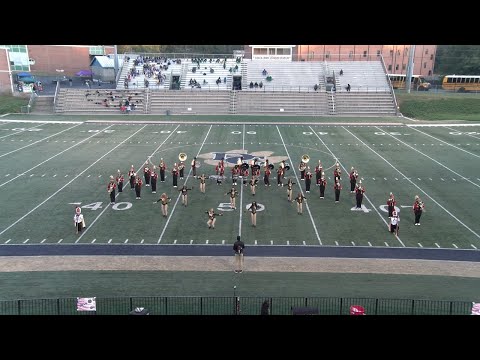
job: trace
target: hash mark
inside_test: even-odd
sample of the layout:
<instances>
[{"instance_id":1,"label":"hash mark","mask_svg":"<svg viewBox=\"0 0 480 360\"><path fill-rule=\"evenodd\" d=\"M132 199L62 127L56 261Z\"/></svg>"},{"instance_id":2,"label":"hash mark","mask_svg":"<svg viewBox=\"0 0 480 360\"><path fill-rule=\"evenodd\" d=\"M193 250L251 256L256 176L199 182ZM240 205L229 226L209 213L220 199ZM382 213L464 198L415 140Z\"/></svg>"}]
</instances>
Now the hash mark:
<instances>
[{"instance_id":1,"label":"hash mark","mask_svg":"<svg viewBox=\"0 0 480 360\"><path fill-rule=\"evenodd\" d=\"M306 241L303 241L303 245L306 245Z\"/></svg>"},{"instance_id":2,"label":"hash mark","mask_svg":"<svg viewBox=\"0 0 480 360\"><path fill-rule=\"evenodd\" d=\"M453 246L458 249L458 246L456 244L452 243Z\"/></svg>"},{"instance_id":3,"label":"hash mark","mask_svg":"<svg viewBox=\"0 0 480 360\"><path fill-rule=\"evenodd\" d=\"M437 244L439 243L435 243L435 246L436 244L437 248L439 248L441 247Z\"/></svg>"},{"instance_id":4,"label":"hash mark","mask_svg":"<svg viewBox=\"0 0 480 360\"><path fill-rule=\"evenodd\" d=\"M372 245L369 241L368 244L369 246L373 246Z\"/></svg>"},{"instance_id":5,"label":"hash mark","mask_svg":"<svg viewBox=\"0 0 480 360\"><path fill-rule=\"evenodd\" d=\"M63 240L64 239L60 239L57 243L61 243Z\"/></svg>"},{"instance_id":6,"label":"hash mark","mask_svg":"<svg viewBox=\"0 0 480 360\"><path fill-rule=\"evenodd\" d=\"M351 242L354 247L355 245L355 244L352 240Z\"/></svg>"},{"instance_id":7,"label":"hash mark","mask_svg":"<svg viewBox=\"0 0 480 360\"><path fill-rule=\"evenodd\" d=\"M419 247L423 248L423 247L421 243L418 243Z\"/></svg>"},{"instance_id":8,"label":"hash mark","mask_svg":"<svg viewBox=\"0 0 480 360\"><path fill-rule=\"evenodd\" d=\"M95 243L96 239L97 238L93 239L91 243L93 243L91 244Z\"/></svg>"},{"instance_id":9,"label":"hash mark","mask_svg":"<svg viewBox=\"0 0 480 360\"><path fill-rule=\"evenodd\" d=\"M109 245L112 241L112 239L109 239L108 242Z\"/></svg>"},{"instance_id":10,"label":"hash mark","mask_svg":"<svg viewBox=\"0 0 480 360\"><path fill-rule=\"evenodd\" d=\"M273 240L270 240L271 245L273 245Z\"/></svg>"},{"instance_id":11,"label":"hash mark","mask_svg":"<svg viewBox=\"0 0 480 360\"><path fill-rule=\"evenodd\" d=\"M255 245L257 245L257 240L255 240Z\"/></svg>"},{"instance_id":12,"label":"hash mark","mask_svg":"<svg viewBox=\"0 0 480 360\"><path fill-rule=\"evenodd\" d=\"M145 243L144 242L144 239L142 239L140 243L141 244Z\"/></svg>"},{"instance_id":13,"label":"hash mark","mask_svg":"<svg viewBox=\"0 0 480 360\"><path fill-rule=\"evenodd\" d=\"M5 243L6 244L8 244L11 240L12 239L8 239Z\"/></svg>"},{"instance_id":14,"label":"hash mark","mask_svg":"<svg viewBox=\"0 0 480 360\"><path fill-rule=\"evenodd\" d=\"M206 244L210 243L209 242L208 238L206 241Z\"/></svg>"},{"instance_id":15,"label":"hash mark","mask_svg":"<svg viewBox=\"0 0 480 360\"><path fill-rule=\"evenodd\" d=\"M28 237L23 243L25 244L26 243L30 240L29 239Z\"/></svg>"},{"instance_id":16,"label":"hash mark","mask_svg":"<svg viewBox=\"0 0 480 360\"><path fill-rule=\"evenodd\" d=\"M58 174L54 174L53 177L56 177L57 175Z\"/></svg>"},{"instance_id":17,"label":"hash mark","mask_svg":"<svg viewBox=\"0 0 480 360\"><path fill-rule=\"evenodd\" d=\"M471 244L471 245L474 249L478 249L474 246L476 245Z\"/></svg>"},{"instance_id":18,"label":"hash mark","mask_svg":"<svg viewBox=\"0 0 480 360\"><path fill-rule=\"evenodd\" d=\"M43 239L40 243L44 243L46 240L47 239Z\"/></svg>"},{"instance_id":19,"label":"hash mark","mask_svg":"<svg viewBox=\"0 0 480 360\"><path fill-rule=\"evenodd\" d=\"M130 239L127 238L124 243L126 243L124 244L128 243L128 240Z\"/></svg>"},{"instance_id":20,"label":"hash mark","mask_svg":"<svg viewBox=\"0 0 480 360\"><path fill-rule=\"evenodd\" d=\"M384 242L387 247L389 247L389 244L386 242Z\"/></svg>"},{"instance_id":21,"label":"hash mark","mask_svg":"<svg viewBox=\"0 0 480 360\"><path fill-rule=\"evenodd\" d=\"M190 244L193 244L193 239L191 239L190 242Z\"/></svg>"},{"instance_id":22,"label":"hash mark","mask_svg":"<svg viewBox=\"0 0 480 360\"><path fill-rule=\"evenodd\" d=\"M290 245L289 240L287 240L287 245Z\"/></svg>"},{"instance_id":23,"label":"hash mark","mask_svg":"<svg viewBox=\"0 0 480 360\"><path fill-rule=\"evenodd\" d=\"M335 243L338 247L339 246L338 241L335 241Z\"/></svg>"}]
</instances>

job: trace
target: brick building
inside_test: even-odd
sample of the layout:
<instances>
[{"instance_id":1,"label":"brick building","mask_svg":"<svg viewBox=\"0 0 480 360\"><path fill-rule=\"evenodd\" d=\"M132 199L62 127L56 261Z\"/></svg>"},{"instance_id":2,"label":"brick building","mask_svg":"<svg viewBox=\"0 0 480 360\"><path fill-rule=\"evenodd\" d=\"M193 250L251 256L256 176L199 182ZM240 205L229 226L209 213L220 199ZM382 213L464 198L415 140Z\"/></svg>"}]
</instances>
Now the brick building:
<instances>
[{"instance_id":1,"label":"brick building","mask_svg":"<svg viewBox=\"0 0 480 360\"><path fill-rule=\"evenodd\" d=\"M271 60L284 60L291 50L291 61L353 61L372 60L381 55L382 55L388 73L397 74L405 74L409 55L410 45L245 45L245 57L250 59L260 58L267 59L267 55ZM437 45L416 45L414 57L414 67L413 74L418 75L431 76L433 75Z\"/></svg>"}]
</instances>

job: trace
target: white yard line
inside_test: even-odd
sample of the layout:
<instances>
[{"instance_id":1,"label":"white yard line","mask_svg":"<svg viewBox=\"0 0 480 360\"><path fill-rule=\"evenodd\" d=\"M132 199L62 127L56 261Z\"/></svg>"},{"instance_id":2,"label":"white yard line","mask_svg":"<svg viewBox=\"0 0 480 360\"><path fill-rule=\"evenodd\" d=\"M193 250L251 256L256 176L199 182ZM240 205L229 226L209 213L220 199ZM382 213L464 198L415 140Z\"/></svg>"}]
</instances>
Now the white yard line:
<instances>
[{"instance_id":1,"label":"white yard line","mask_svg":"<svg viewBox=\"0 0 480 360\"><path fill-rule=\"evenodd\" d=\"M10 123L33 123L52 124L80 124L85 123L82 121L56 121L46 120L48 121L40 120L15 120L3 119L0 121ZM136 124L132 124L130 125L134 125ZM119 123L119 121L116 122Z\"/></svg>"},{"instance_id":2,"label":"white yard line","mask_svg":"<svg viewBox=\"0 0 480 360\"><path fill-rule=\"evenodd\" d=\"M19 131L17 131L13 133L0 137L0 139L2 139L13 135L27 131L30 129L36 128L38 127L46 124L47 123L43 122L40 124L27 129Z\"/></svg>"},{"instance_id":3,"label":"white yard line","mask_svg":"<svg viewBox=\"0 0 480 360\"><path fill-rule=\"evenodd\" d=\"M445 141L435 137L429 134L419 130L411 126L407 125L409 129L411 129L421 133L434 139L441 142L458 150L462 151L478 158L480 158L480 156L458 147Z\"/></svg>"},{"instance_id":4,"label":"white yard line","mask_svg":"<svg viewBox=\"0 0 480 360\"><path fill-rule=\"evenodd\" d=\"M30 144L17 149L11 151L4 154L0 155L0 158L13 153L19 151L23 149L34 145L47 139L57 135L81 125L82 124L78 124L66 129L59 132L44 138L36 141Z\"/></svg>"},{"instance_id":5,"label":"white yard line","mask_svg":"<svg viewBox=\"0 0 480 360\"><path fill-rule=\"evenodd\" d=\"M162 231L158 240L157 243L158 245L162 240L163 236L165 232L170 220L172 217L177 205L181 195L180 191L177 198L177 199L167 220ZM200 147L196 155L198 157L204 145L213 126L213 125L214 124L210 125L209 129ZM186 186L188 180L191 174L192 170L191 166L186 178L184 184ZM192 239L191 244L193 241Z\"/></svg>"},{"instance_id":6,"label":"white yard line","mask_svg":"<svg viewBox=\"0 0 480 360\"><path fill-rule=\"evenodd\" d=\"M347 169L343 164L343 163L338 160L338 158L330 149L326 144L314 130L310 125L310 128L312 131L318 138L322 143L335 159L337 159L338 163L341 165L347 175L349 173ZM368 197L364 194L365 199L369 202L372 207L376 212L385 225L389 225L387 221L385 220L384 216L381 215L377 209L377 207L372 203ZM403 247L405 247L405 245L397 235L394 235ZM358 137L357 140L359 140Z\"/></svg>"},{"instance_id":7,"label":"white yard line","mask_svg":"<svg viewBox=\"0 0 480 360\"><path fill-rule=\"evenodd\" d=\"M451 169L446 166L428 155L416 149L410 145L390 134L379 127L375 127L379 130L394 138L401 143L415 151L421 154L441 166L460 177L461 178L467 181L473 185L479 188L480 188L480 185L477 184L458 173Z\"/></svg>"},{"instance_id":8,"label":"white yard line","mask_svg":"<svg viewBox=\"0 0 480 360\"><path fill-rule=\"evenodd\" d=\"M85 141L101 133L101 131L97 133L96 133L88 138L85 139L68 148L53 156L33 167L21 174L13 178L8 181L1 184L0 183L0 187L2 187L10 182L23 175L24 175L54 158L71 149L75 147ZM107 129L114 125L112 125L108 127L102 130L102 131Z\"/></svg>"},{"instance_id":9,"label":"white yard line","mask_svg":"<svg viewBox=\"0 0 480 360\"><path fill-rule=\"evenodd\" d=\"M413 185L420 191L447 213L463 226L467 229L478 238L480 239L480 235L478 234L470 228L448 210L445 208L429 195L422 189L412 181L408 178L387 160L355 135L348 130L344 127L344 129L361 142L369 149L373 152L379 157L383 160L403 177Z\"/></svg>"},{"instance_id":10,"label":"white yard line","mask_svg":"<svg viewBox=\"0 0 480 360\"><path fill-rule=\"evenodd\" d=\"M78 243L81 239L88 231L90 229L91 229L96 222L110 206L110 202L99 214L80 236L74 243ZM150 157L154 155L160 148L172 135L176 133L176 131L180 125L177 125L177 126L167 137L153 152L150 156ZM129 185L129 181L126 181L124 187L123 185L122 191ZM142 167L144 163L143 161L138 168L136 173L138 173ZM116 193L115 198L119 197L120 191ZM144 125L141 130L147 126L148 125Z\"/></svg>"},{"instance_id":11,"label":"white yard line","mask_svg":"<svg viewBox=\"0 0 480 360\"><path fill-rule=\"evenodd\" d=\"M294 163L293 163L283 138L280 132L278 125L277 124L276 128L281 139L285 150L289 159L291 166L291 170L293 170L299 188L302 195L304 195L302 187L302 184L297 175L295 169ZM312 215L309 207L308 202L305 201L304 203L309 214L313 227L319 243L321 245L323 245L320 238L319 234Z\"/></svg>"},{"instance_id":12,"label":"white yard line","mask_svg":"<svg viewBox=\"0 0 480 360\"><path fill-rule=\"evenodd\" d=\"M240 198L239 217L239 226L238 235L241 236L242 230L242 224L243 204L243 189L244 187L241 181L240 185L241 189L240 193ZM242 136L242 150L245 150L245 124L243 125Z\"/></svg>"},{"instance_id":13,"label":"white yard line","mask_svg":"<svg viewBox=\"0 0 480 360\"><path fill-rule=\"evenodd\" d=\"M6 228L0 232L0 236L1 235L22 220L41 206L65 188L79 177L98 162L106 156L116 149L126 141L135 135L143 129L146 125L144 126L131 135L109 151L103 155L98 159L86 168L80 173L54 193L47 198L13 223Z\"/></svg>"}]
</instances>

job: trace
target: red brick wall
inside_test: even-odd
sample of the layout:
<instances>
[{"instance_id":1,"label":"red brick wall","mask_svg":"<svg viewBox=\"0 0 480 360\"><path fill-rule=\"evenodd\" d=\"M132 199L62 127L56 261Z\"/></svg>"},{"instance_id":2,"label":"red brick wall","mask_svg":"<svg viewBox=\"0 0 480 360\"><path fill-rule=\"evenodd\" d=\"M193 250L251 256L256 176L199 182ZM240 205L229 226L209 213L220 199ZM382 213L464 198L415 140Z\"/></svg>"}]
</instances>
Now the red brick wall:
<instances>
[{"instance_id":1,"label":"red brick wall","mask_svg":"<svg viewBox=\"0 0 480 360\"><path fill-rule=\"evenodd\" d=\"M9 70L8 61L8 50L6 49L0 49L0 92L7 92L11 93L11 79L10 75L8 71Z\"/></svg>"},{"instance_id":2,"label":"red brick wall","mask_svg":"<svg viewBox=\"0 0 480 360\"><path fill-rule=\"evenodd\" d=\"M31 70L33 74L39 73L51 75L58 75L57 69L64 69L63 75L72 76L77 72L81 70L86 70L90 69L90 65L89 46L80 47L70 46L37 45L28 45L29 58L34 59L35 61L35 65L31 65Z\"/></svg>"}]
</instances>

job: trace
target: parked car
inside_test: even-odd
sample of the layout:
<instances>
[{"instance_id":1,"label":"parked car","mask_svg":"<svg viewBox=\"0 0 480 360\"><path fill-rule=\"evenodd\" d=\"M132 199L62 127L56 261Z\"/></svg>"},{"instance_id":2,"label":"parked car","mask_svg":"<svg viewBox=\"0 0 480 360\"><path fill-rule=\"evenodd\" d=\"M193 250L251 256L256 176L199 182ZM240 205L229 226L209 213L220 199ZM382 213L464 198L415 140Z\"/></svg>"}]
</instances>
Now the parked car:
<instances>
[{"instance_id":1,"label":"parked car","mask_svg":"<svg viewBox=\"0 0 480 360\"><path fill-rule=\"evenodd\" d=\"M17 73L15 79L15 83L32 84L36 82L36 81L35 77L31 74L26 72L20 72L22 73Z\"/></svg>"}]
</instances>

